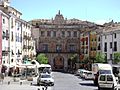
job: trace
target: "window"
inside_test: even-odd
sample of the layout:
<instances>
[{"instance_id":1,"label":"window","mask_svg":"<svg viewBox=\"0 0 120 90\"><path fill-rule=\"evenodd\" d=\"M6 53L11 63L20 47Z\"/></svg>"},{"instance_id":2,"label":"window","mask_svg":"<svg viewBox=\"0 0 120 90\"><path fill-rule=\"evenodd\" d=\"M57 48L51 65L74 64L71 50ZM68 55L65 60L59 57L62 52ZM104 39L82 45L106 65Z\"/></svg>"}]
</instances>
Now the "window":
<instances>
[{"instance_id":1,"label":"window","mask_svg":"<svg viewBox=\"0 0 120 90\"><path fill-rule=\"evenodd\" d=\"M110 42L110 48L112 48L112 42Z\"/></svg>"},{"instance_id":2,"label":"window","mask_svg":"<svg viewBox=\"0 0 120 90\"><path fill-rule=\"evenodd\" d=\"M20 42L22 42L22 37L20 33Z\"/></svg>"},{"instance_id":3,"label":"window","mask_svg":"<svg viewBox=\"0 0 120 90\"><path fill-rule=\"evenodd\" d=\"M13 49L12 51L12 55L14 55Z\"/></svg>"},{"instance_id":4,"label":"window","mask_svg":"<svg viewBox=\"0 0 120 90\"><path fill-rule=\"evenodd\" d=\"M73 33L73 37L77 37L77 31L74 31Z\"/></svg>"},{"instance_id":5,"label":"window","mask_svg":"<svg viewBox=\"0 0 120 90\"><path fill-rule=\"evenodd\" d=\"M69 31L67 31L67 36L70 37L71 37L71 32Z\"/></svg>"},{"instance_id":6,"label":"window","mask_svg":"<svg viewBox=\"0 0 120 90\"><path fill-rule=\"evenodd\" d=\"M100 37L99 35L98 41L100 41Z\"/></svg>"},{"instance_id":7,"label":"window","mask_svg":"<svg viewBox=\"0 0 120 90\"><path fill-rule=\"evenodd\" d=\"M84 52L86 54L88 54L88 50L86 48Z\"/></svg>"},{"instance_id":8,"label":"window","mask_svg":"<svg viewBox=\"0 0 120 90\"><path fill-rule=\"evenodd\" d=\"M11 36L11 41L15 40L13 38L13 31L10 33L12 33Z\"/></svg>"},{"instance_id":9,"label":"window","mask_svg":"<svg viewBox=\"0 0 120 90\"><path fill-rule=\"evenodd\" d=\"M100 81L105 81L105 75L101 75L100 77Z\"/></svg>"},{"instance_id":10,"label":"window","mask_svg":"<svg viewBox=\"0 0 120 90\"><path fill-rule=\"evenodd\" d=\"M62 37L65 37L65 31L62 31Z\"/></svg>"},{"instance_id":11,"label":"window","mask_svg":"<svg viewBox=\"0 0 120 90\"><path fill-rule=\"evenodd\" d=\"M86 39L86 45L88 45L88 41Z\"/></svg>"},{"instance_id":12,"label":"window","mask_svg":"<svg viewBox=\"0 0 120 90\"><path fill-rule=\"evenodd\" d=\"M44 52L48 52L48 44L43 44L43 50Z\"/></svg>"},{"instance_id":13,"label":"window","mask_svg":"<svg viewBox=\"0 0 120 90\"><path fill-rule=\"evenodd\" d=\"M107 36L105 34L105 39L107 39Z\"/></svg>"},{"instance_id":14,"label":"window","mask_svg":"<svg viewBox=\"0 0 120 90\"><path fill-rule=\"evenodd\" d=\"M53 37L56 37L56 31L53 31Z\"/></svg>"},{"instance_id":15,"label":"window","mask_svg":"<svg viewBox=\"0 0 120 90\"><path fill-rule=\"evenodd\" d=\"M99 50L101 50L100 44L99 42L98 49Z\"/></svg>"},{"instance_id":16,"label":"window","mask_svg":"<svg viewBox=\"0 0 120 90\"><path fill-rule=\"evenodd\" d=\"M107 81L113 81L113 79L112 75L107 75Z\"/></svg>"},{"instance_id":17,"label":"window","mask_svg":"<svg viewBox=\"0 0 120 90\"><path fill-rule=\"evenodd\" d=\"M104 52L107 52L107 42L105 42L104 45Z\"/></svg>"},{"instance_id":18,"label":"window","mask_svg":"<svg viewBox=\"0 0 120 90\"><path fill-rule=\"evenodd\" d=\"M11 18L11 28L13 28L13 18Z\"/></svg>"},{"instance_id":19,"label":"window","mask_svg":"<svg viewBox=\"0 0 120 90\"><path fill-rule=\"evenodd\" d=\"M13 62L13 59L11 59L11 62Z\"/></svg>"},{"instance_id":20,"label":"window","mask_svg":"<svg viewBox=\"0 0 120 90\"><path fill-rule=\"evenodd\" d=\"M19 32L17 38L18 38L18 42L20 42Z\"/></svg>"},{"instance_id":21,"label":"window","mask_svg":"<svg viewBox=\"0 0 120 90\"><path fill-rule=\"evenodd\" d=\"M51 35L51 31L47 31L47 36L50 37Z\"/></svg>"},{"instance_id":22,"label":"window","mask_svg":"<svg viewBox=\"0 0 120 90\"><path fill-rule=\"evenodd\" d=\"M5 61L3 61L3 64L5 64Z\"/></svg>"},{"instance_id":23,"label":"window","mask_svg":"<svg viewBox=\"0 0 120 90\"><path fill-rule=\"evenodd\" d=\"M16 35L16 43L18 41L17 38L17 32Z\"/></svg>"},{"instance_id":24,"label":"window","mask_svg":"<svg viewBox=\"0 0 120 90\"><path fill-rule=\"evenodd\" d=\"M114 51L117 51L117 42L114 42Z\"/></svg>"},{"instance_id":25,"label":"window","mask_svg":"<svg viewBox=\"0 0 120 90\"><path fill-rule=\"evenodd\" d=\"M5 24L5 19L3 19L3 23Z\"/></svg>"},{"instance_id":26,"label":"window","mask_svg":"<svg viewBox=\"0 0 120 90\"><path fill-rule=\"evenodd\" d=\"M114 34L114 38L116 38L117 37L115 32Z\"/></svg>"},{"instance_id":27,"label":"window","mask_svg":"<svg viewBox=\"0 0 120 90\"><path fill-rule=\"evenodd\" d=\"M4 37L6 36L4 30L3 32L2 39L6 38Z\"/></svg>"},{"instance_id":28,"label":"window","mask_svg":"<svg viewBox=\"0 0 120 90\"><path fill-rule=\"evenodd\" d=\"M56 52L61 52L62 50L62 45L56 45Z\"/></svg>"},{"instance_id":29,"label":"window","mask_svg":"<svg viewBox=\"0 0 120 90\"><path fill-rule=\"evenodd\" d=\"M7 29L6 31L6 40L10 39L9 38L9 34Z\"/></svg>"},{"instance_id":30,"label":"window","mask_svg":"<svg viewBox=\"0 0 120 90\"><path fill-rule=\"evenodd\" d=\"M75 45L69 45L69 51L71 52L75 52Z\"/></svg>"},{"instance_id":31,"label":"window","mask_svg":"<svg viewBox=\"0 0 120 90\"><path fill-rule=\"evenodd\" d=\"M41 36L45 36L45 32L43 31L41 31Z\"/></svg>"},{"instance_id":32,"label":"window","mask_svg":"<svg viewBox=\"0 0 120 90\"><path fill-rule=\"evenodd\" d=\"M110 59L112 59L112 54L110 54Z\"/></svg>"}]
</instances>

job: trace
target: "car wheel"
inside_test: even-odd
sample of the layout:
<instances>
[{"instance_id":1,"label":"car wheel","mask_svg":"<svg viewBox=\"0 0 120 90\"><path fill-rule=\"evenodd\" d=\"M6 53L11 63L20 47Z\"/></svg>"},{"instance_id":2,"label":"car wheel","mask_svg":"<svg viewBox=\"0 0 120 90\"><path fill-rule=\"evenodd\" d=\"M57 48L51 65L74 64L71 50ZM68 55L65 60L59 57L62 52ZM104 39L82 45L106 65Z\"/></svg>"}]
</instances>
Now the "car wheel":
<instances>
[{"instance_id":1,"label":"car wheel","mask_svg":"<svg viewBox=\"0 0 120 90\"><path fill-rule=\"evenodd\" d=\"M118 89L114 87L114 83L113 86L111 90L116 90Z\"/></svg>"},{"instance_id":2,"label":"car wheel","mask_svg":"<svg viewBox=\"0 0 120 90\"><path fill-rule=\"evenodd\" d=\"M51 85L54 86L54 83Z\"/></svg>"},{"instance_id":3,"label":"car wheel","mask_svg":"<svg viewBox=\"0 0 120 90\"><path fill-rule=\"evenodd\" d=\"M98 90L102 90L101 89L98 85Z\"/></svg>"},{"instance_id":4,"label":"car wheel","mask_svg":"<svg viewBox=\"0 0 120 90\"><path fill-rule=\"evenodd\" d=\"M37 81L37 85L40 86L40 85Z\"/></svg>"}]
</instances>

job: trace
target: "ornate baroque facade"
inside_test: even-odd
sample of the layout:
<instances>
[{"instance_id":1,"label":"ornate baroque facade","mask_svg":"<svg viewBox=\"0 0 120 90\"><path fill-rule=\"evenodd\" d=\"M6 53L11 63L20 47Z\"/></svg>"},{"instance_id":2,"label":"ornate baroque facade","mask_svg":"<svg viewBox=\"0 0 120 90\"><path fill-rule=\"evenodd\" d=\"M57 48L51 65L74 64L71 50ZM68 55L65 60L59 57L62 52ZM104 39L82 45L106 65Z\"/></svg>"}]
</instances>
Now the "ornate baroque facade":
<instances>
[{"instance_id":1,"label":"ornate baroque facade","mask_svg":"<svg viewBox=\"0 0 120 90\"><path fill-rule=\"evenodd\" d=\"M45 53L47 55L49 59L49 63L52 65L52 69L57 70L65 70L69 68L70 66L69 60L71 56L71 55L76 54L78 58L77 61L79 64L80 46L80 31L87 27L91 27L95 25L95 24L86 21L82 21L77 19L68 19L70 20L64 19L63 15L59 11L56 15L54 19L53 18L49 20L50 19L39 19L30 21L30 22L33 26L32 34L35 39L36 43L36 47L37 53ZM77 65L78 64L74 65L77 66Z\"/></svg>"}]
</instances>

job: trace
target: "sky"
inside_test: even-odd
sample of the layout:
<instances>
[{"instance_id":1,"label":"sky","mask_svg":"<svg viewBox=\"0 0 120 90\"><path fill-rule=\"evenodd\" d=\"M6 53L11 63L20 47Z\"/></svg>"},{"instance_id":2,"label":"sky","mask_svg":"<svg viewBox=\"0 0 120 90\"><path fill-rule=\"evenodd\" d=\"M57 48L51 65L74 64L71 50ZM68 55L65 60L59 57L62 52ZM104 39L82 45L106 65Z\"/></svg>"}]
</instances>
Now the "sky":
<instances>
[{"instance_id":1,"label":"sky","mask_svg":"<svg viewBox=\"0 0 120 90\"><path fill-rule=\"evenodd\" d=\"M35 19L50 19L55 17L55 16L58 12L60 9L62 16L63 14L64 18L71 19L75 18L78 19L85 21L88 20L86 21L94 22L98 24L103 24L104 22L108 22L112 20L115 22L120 22L120 0L10 0L10 5L22 13L22 19L28 21Z\"/></svg>"}]
</instances>

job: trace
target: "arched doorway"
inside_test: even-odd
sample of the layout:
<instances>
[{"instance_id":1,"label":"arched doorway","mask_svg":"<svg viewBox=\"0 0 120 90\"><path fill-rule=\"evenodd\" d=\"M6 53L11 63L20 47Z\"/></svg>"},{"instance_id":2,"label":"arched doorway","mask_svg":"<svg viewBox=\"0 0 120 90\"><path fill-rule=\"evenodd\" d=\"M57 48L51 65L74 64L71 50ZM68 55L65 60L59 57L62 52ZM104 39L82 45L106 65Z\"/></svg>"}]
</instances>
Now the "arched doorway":
<instances>
[{"instance_id":1,"label":"arched doorway","mask_svg":"<svg viewBox=\"0 0 120 90\"><path fill-rule=\"evenodd\" d=\"M58 56L54 58L54 69L57 70L64 70L64 58L62 56Z\"/></svg>"}]
</instances>

